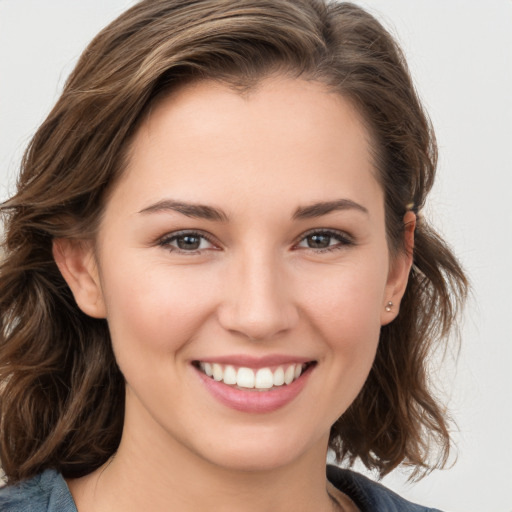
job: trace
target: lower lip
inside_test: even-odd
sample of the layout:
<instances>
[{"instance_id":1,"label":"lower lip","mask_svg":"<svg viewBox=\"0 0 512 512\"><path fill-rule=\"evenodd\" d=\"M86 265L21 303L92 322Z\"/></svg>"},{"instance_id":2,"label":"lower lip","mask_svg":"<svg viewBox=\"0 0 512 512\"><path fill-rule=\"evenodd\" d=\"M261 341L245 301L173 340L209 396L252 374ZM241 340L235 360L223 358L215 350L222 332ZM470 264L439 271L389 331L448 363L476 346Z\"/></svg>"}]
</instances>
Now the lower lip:
<instances>
[{"instance_id":1,"label":"lower lip","mask_svg":"<svg viewBox=\"0 0 512 512\"><path fill-rule=\"evenodd\" d=\"M213 380L198 369L195 369L207 389L213 396L216 399L224 405L235 410L247 413L267 413L275 411L283 407L297 397L304 387L314 367L315 366L311 366L296 380L290 384L273 388L267 391L261 391L254 389L244 390L227 385L222 382Z\"/></svg>"}]
</instances>

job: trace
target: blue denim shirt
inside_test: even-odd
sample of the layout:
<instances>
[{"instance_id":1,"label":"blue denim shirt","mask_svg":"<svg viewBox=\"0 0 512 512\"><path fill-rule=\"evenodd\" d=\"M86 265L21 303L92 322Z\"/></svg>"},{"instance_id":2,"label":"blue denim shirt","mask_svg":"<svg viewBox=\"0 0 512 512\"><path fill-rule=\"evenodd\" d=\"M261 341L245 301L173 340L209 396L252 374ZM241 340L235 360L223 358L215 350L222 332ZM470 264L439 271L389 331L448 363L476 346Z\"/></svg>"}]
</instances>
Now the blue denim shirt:
<instances>
[{"instance_id":1,"label":"blue denim shirt","mask_svg":"<svg viewBox=\"0 0 512 512\"><path fill-rule=\"evenodd\" d=\"M384 486L358 473L348 470L338 468L334 466L327 466L327 476L330 482L351 498L353 502L357 505L361 512L442 512L436 509L426 507L412 503L402 498Z\"/></svg>"},{"instance_id":2,"label":"blue denim shirt","mask_svg":"<svg viewBox=\"0 0 512 512\"><path fill-rule=\"evenodd\" d=\"M68 487L63 477L57 472L53 470L47 470L42 473L28 480L16 485L4 487L0 491L0 512L78 512Z\"/></svg>"},{"instance_id":3,"label":"blue denim shirt","mask_svg":"<svg viewBox=\"0 0 512 512\"><path fill-rule=\"evenodd\" d=\"M35 477L20 484L6 487L0 489L0 512L78 512L63 476L53 470L47 470ZM328 465L327 472L328 479L338 488L350 497L362 512L441 512L434 509L428 508L408 502L385 487L357 473Z\"/></svg>"}]
</instances>

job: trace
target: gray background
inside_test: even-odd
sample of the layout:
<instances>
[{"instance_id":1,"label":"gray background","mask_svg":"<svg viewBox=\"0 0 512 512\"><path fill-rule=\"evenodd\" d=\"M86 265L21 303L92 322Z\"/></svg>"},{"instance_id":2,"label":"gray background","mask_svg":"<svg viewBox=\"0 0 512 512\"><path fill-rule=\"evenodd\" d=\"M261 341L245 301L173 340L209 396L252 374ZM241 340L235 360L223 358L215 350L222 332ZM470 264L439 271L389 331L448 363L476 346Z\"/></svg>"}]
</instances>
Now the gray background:
<instances>
[{"instance_id":1,"label":"gray background","mask_svg":"<svg viewBox=\"0 0 512 512\"><path fill-rule=\"evenodd\" d=\"M443 389L460 430L454 434L458 449L458 461L451 469L433 474L414 485L405 484L406 476L398 472L385 479L384 483L410 499L453 512L512 512L512 214L512 2L507 0L372 0L357 2L378 16L398 38L404 48L419 91L436 127L441 156L439 179L426 212L452 244L467 269L473 285L473 296L466 310L462 327L462 346L457 367L451 350L442 371L432 375ZM57 98L63 83L81 51L96 32L133 2L126 0L0 0L0 200L5 199L12 190L22 150Z\"/></svg>"}]
</instances>

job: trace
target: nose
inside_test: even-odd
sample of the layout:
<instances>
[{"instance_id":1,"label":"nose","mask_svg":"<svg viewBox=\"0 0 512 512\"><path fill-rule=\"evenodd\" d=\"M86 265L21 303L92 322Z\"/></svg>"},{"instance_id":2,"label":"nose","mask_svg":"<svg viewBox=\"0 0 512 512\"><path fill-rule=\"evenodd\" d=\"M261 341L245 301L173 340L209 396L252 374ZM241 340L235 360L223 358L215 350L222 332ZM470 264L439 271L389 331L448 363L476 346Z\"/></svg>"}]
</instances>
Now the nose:
<instances>
[{"instance_id":1,"label":"nose","mask_svg":"<svg viewBox=\"0 0 512 512\"><path fill-rule=\"evenodd\" d=\"M228 281L224 283L224 299L218 310L219 321L223 328L229 331L243 336L251 340L267 340L292 329L297 323L299 319L299 313L293 300L292 283L285 269L272 258L259 254L253 254L241 259L232 269Z\"/></svg>"}]
</instances>

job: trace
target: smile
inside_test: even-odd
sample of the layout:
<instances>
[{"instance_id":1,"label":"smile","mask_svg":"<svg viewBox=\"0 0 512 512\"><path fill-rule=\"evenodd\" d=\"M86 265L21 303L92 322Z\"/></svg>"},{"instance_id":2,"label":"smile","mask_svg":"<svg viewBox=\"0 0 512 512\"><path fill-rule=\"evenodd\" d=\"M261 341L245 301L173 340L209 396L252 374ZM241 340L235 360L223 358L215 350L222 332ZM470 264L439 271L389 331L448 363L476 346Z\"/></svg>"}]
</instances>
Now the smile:
<instances>
[{"instance_id":1,"label":"smile","mask_svg":"<svg viewBox=\"0 0 512 512\"><path fill-rule=\"evenodd\" d=\"M264 367L256 369L241 366L227 365L200 361L196 363L196 367L207 376L215 381L223 383L230 386L235 386L242 389L269 390L283 386L288 386L298 379L314 362L302 363L292 363L281 365L274 367Z\"/></svg>"}]
</instances>

